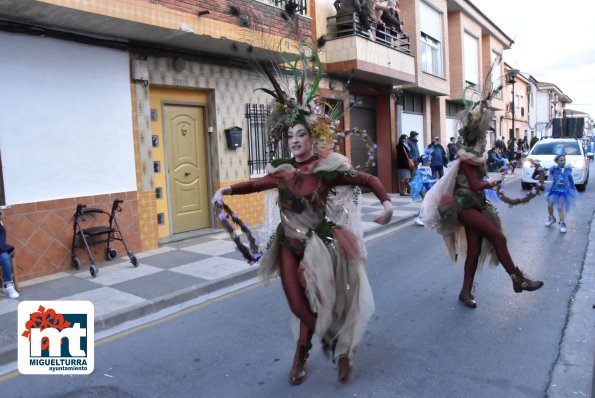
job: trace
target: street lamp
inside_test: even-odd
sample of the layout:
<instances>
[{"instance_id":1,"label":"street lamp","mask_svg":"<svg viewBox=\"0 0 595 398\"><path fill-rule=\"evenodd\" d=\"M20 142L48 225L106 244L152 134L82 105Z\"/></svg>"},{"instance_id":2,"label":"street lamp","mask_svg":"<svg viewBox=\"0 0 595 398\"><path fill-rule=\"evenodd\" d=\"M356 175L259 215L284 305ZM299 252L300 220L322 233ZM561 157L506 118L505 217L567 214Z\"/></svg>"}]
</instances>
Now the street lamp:
<instances>
[{"instance_id":1,"label":"street lamp","mask_svg":"<svg viewBox=\"0 0 595 398\"><path fill-rule=\"evenodd\" d=\"M514 87L516 80L515 81L516 76L519 72L519 70L517 69L512 69L512 68L508 70L507 79L507 83L512 85L512 130L510 133L510 138L513 139L515 138L515 94Z\"/></svg>"}]
</instances>

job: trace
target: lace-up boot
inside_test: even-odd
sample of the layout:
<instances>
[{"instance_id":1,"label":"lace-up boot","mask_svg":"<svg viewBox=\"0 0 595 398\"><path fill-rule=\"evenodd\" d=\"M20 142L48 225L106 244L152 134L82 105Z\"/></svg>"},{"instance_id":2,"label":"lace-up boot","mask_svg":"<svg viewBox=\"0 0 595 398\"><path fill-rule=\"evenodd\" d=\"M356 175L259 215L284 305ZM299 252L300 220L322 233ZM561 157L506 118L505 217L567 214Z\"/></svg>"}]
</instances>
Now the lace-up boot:
<instances>
[{"instance_id":1,"label":"lace-up boot","mask_svg":"<svg viewBox=\"0 0 595 398\"><path fill-rule=\"evenodd\" d=\"M520 293L523 291L533 291L538 289L543 286L543 282L538 280L532 280L527 277L518 267L515 267L515 271L510 275L513 283L513 288L516 293Z\"/></svg>"}]
</instances>

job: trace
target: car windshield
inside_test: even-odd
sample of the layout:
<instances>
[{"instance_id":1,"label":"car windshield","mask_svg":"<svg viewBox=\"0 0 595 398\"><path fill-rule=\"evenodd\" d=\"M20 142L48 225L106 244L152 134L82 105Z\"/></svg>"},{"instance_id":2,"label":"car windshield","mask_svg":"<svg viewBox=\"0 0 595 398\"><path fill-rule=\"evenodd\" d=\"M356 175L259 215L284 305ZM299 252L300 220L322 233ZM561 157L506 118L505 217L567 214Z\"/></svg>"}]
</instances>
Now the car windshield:
<instances>
[{"instance_id":1,"label":"car windshield","mask_svg":"<svg viewBox=\"0 0 595 398\"><path fill-rule=\"evenodd\" d=\"M532 155L556 155L562 153L569 155L580 155L580 148L578 142L550 142L536 145L533 149Z\"/></svg>"}]
</instances>

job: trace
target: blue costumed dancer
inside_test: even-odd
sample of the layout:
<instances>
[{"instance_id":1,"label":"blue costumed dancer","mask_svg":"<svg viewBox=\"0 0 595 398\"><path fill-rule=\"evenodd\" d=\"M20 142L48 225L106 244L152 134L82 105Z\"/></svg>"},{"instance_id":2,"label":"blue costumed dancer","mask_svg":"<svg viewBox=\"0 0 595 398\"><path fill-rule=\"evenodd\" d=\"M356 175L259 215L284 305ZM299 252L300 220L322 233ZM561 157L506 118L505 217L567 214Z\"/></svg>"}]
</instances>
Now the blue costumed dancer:
<instances>
[{"instance_id":1,"label":"blue costumed dancer","mask_svg":"<svg viewBox=\"0 0 595 398\"><path fill-rule=\"evenodd\" d=\"M436 182L436 180L432 175L430 164L432 149L426 147L424 155L421 158L421 163L418 165L417 172L414 179L410 182L409 182L411 198L415 201L420 201L424 198L426 194ZM415 218L416 225L425 226L419 214Z\"/></svg>"},{"instance_id":2,"label":"blue costumed dancer","mask_svg":"<svg viewBox=\"0 0 595 398\"><path fill-rule=\"evenodd\" d=\"M566 157L564 153L556 155L554 159L556 165L549 169L548 180L546 184L548 208L548 212L549 216L545 226L549 227L557 221L554 215L554 206L558 211L560 222L560 232L564 233L568 230L565 221L565 215L575 204L578 195L572 175L572 168L566 164Z\"/></svg>"}]
</instances>

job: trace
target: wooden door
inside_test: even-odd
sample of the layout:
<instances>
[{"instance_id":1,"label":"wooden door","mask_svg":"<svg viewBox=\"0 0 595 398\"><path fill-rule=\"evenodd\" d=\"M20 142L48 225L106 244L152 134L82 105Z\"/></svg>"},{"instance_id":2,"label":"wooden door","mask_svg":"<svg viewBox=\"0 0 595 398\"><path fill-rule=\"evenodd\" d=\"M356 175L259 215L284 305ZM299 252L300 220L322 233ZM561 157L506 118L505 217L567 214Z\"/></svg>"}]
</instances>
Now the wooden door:
<instances>
[{"instance_id":1,"label":"wooden door","mask_svg":"<svg viewBox=\"0 0 595 398\"><path fill-rule=\"evenodd\" d=\"M167 174L169 188L170 214L173 234L209 227L209 214L210 204L208 195L207 166L207 157L204 122L204 109L200 107L170 105L166 105L164 114L165 122L165 132L167 143Z\"/></svg>"}]
</instances>

